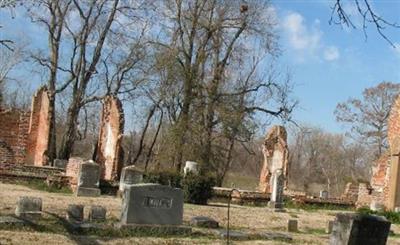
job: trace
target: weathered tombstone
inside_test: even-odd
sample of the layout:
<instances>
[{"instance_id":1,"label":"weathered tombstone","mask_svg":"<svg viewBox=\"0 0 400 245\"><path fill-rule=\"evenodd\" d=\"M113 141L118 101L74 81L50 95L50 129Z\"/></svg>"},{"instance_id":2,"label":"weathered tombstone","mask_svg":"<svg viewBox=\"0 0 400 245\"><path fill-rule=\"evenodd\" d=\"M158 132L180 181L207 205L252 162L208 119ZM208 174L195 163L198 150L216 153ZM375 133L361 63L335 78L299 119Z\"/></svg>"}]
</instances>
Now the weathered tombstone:
<instances>
[{"instance_id":1,"label":"weathered tombstone","mask_svg":"<svg viewBox=\"0 0 400 245\"><path fill-rule=\"evenodd\" d=\"M38 197L24 196L18 198L15 214L16 216L21 218L30 220L31 219L36 219L41 217L42 209L42 199Z\"/></svg>"},{"instance_id":2,"label":"weathered tombstone","mask_svg":"<svg viewBox=\"0 0 400 245\"><path fill-rule=\"evenodd\" d=\"M219 227L219 223L215 220L211 218L203 216L198 216L191 218L190 223L191 226L193 226L205 228L217 228Z\"/></svg>"},{"instance_id":3,"label":"weathered tombstone","mask_svg":"<svg viewBox=\"0 0 400 245\"><path fill-rule=\"evenodd\" d=\"M372 201L370 205L370 209L373 211L383 211L384 209L384 205L381 203L374 201Z\"/></svg>"},{"instance_id":4,"label":"weathered tombstone","mask_svg":"<svg viewBox=\"0 0 400 245\"><path fill-rule=\"evenodd\" d=\"M129 185L125 187L122 203L121 216L121 226L140 224L169 225L181 225L183 216L183 193L181 189L157 184L148 183L144 184Z\"/></svg>"},{"instance_id":5,"label":"weathered tombstone","mask_svg":"<svg viewBox=\"0 0 400 245\"><path fill-rule=\"evenodd\" d=\"M60 159L54 159L53 162L53 167L65 169L68 163L68 160Z\"/></svg>"},{"instance_id":6,"label":"weathered tombstone","mask_svg":"<svg viewBox=\"0 0 400 245\"><path fill-rule=\"evenodd\" d=\"M123 167L121 174L120 182L119 185L119 189L120 193L123 193L125 186L134 184L138 184L142 182L143 180L143 172L139 170L134 166L128 166L124 168Z\"/></svg>"},{"instance_id":7,"label":"weathered tombstone","mask_svg":"<svg viewBox=\"0 0 400 245\"><path fill-rule=\"evenodd\" d=\"M186 175L190 172L194 174L198 174L199 172L199 166L197 162L191 161L186 161L184 169L184 175Z\"/></svg>"},{"instance_id":8,"label":"weathered tombstone","mask_svg":"<svg viewBox=\"0 0 400 245\"><path fill-rule=\"evenodd\" d=\"M78 177L78 183L76 193L77 196L99 196L100 194L99 184L100 172L100 166L96 163L90 160L80 164L79 168Z\"/></svg>"},{"instance_id":9,"label":"weathered tombstone","mask_svg":"<svg viewBox=\"0 0 400 245\"><path fill-rule=\"evenodd\" d=\"M367 215L351 213L340 213L336 215L336 218L333 225L332 232L330 236L330 245L353 245L351 244L359 245L385 245L389 234L390 228L391 223L383 217L379 216L371 215Z\"/></svg>"},{"instance_id":10,"label":"weathered tombstone","mask_svg":"<svg viewBox=\"0 0 400 245\"><path fill-rule=\"evenodd\" d=\"M288 229L287 227L288 232L298 232L298 221L295 219L289 219L288 222Z\"/></svg>"},{"instance_id":11,"label":"weathered tombstone","mask_svg":"<svg viewBox=\"0 0 400 245\"><path fill-rule=\"evenodd\" d=\"M328 220L325 231L328 235L329 234L332 232L334 221L330 220L329 222Z\"/></svg>"},{"instance_id":12,"label":"weathered tombstone","mask_svg":"<svg viewBox=\"0 0 400 245\"><path fill-rule=\"evenodd\" d=\"M70 204L69 206L68 204L67 212L66 216L68 221L73 222L83 222L84 216L84 205Z\"/></svg>"},{"instance_id":13,"label":"weathered tombstone","mask_svg":"<svg viewBox=\"0 0 400 245\"><path fill-rule=\"evenodd\" d=\"M268 204L269 207L274 209L274 211L279 212L280 212L284 211L283 206L283 197L284 181L284 177L281 169L277 169L279 170L276 170L273 176L273 188L271 196L270 201Z\"/></svg>"},{"instance_id":14,"label":"weathered tombstone","mask_svg":"<svg viewBox=\"0 0 400 245\"><path fill-rule=\"evenodd\" d=\"M260 191L264 193L271 193L273 186L272 184L273 180L273 176L276 170L281 169L283 173L284 177L284 187L287 187L288 165L288 154L289 152L287 142L287 134L285 128L282 126L274 125L268 132L265 138L264 142L262 146L262 151L264 158L263 166L261 170L260 176L259 187Z\"/></svg>"},{"instance_id":15,"label":"weathered tombstone","mask_svg":"<svg viewBox=\"0 0 400 245\"><path fill-rule=\"evenodd\" d=\"M396 212L400 212L400 207L395 207L394 210Z\"/></svg>"},{"instance_id":16,"label":"weathered tombstone","mask_svg":"<svg viewBox=\"0 0 400 245\"><path fill-rule=\"evenodd\" d=\"M101 221L105 221L106 217L106 209L104 207L96 205L92 206L89 212L89 220L93 222L93 221L96 222Z\"/></svg>"},{"instance_id":17,"label":"weathered tombstone","mask_svg":"<svg viewBox=\"0 0 400 245\"><path fill-rule=\"evenodd\" d=\"M318 196L322 199L328 199L329 194L328 191L325 190L321 190L320 192L320 196Z\"/></svg>"}]
</instances>

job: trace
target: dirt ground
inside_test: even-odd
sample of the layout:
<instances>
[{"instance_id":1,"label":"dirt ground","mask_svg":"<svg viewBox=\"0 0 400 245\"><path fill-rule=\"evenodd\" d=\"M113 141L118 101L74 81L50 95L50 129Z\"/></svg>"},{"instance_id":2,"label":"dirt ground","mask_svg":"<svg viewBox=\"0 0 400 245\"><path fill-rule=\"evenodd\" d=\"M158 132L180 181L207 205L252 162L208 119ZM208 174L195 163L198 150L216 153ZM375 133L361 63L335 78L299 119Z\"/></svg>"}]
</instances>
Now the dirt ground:
<instances>
[{"instance_id":1,"label":"dirt ground","mask_svg":"<svg viewBox=\"0 0 400 245\"><path fill-rule=\"evenodd\" d=\"M254 207L233 205L231 212L231 226L233 230L251 233L276 232L285 233L285 229L288 219L299 219L299 233L289 233L293 238L292 244L328 244L329 235L323 234L327 221L332 220L338 211L323 210L311 211L288 209L286 213L275 213L264 207ZM81 236L74 236L67 234L59 234L39 232L31 232L4 230L0 230L0 244L112 244L227 244L224 240L218 238L210 229L200 229L200 231L211 235L205 236L163 238L165 237L144 237L112 238ZM43 210L49 212L64 216L68 204L101 205L107 208L107 220L118 220L120 213L121 199L109 196L103 196L98 198L76 197L71 194L50 193L31 189L25 186L0 183L0 215L13 214L18 196L32 196L41 197L43 201ZM208 206L184 204L184 223L187 224L192 216L208 216L217 220L222 227L226 227L227 217L227 211L226 204L214 203ZM250 241L235 241L234 244L290 244L280 241L252 240ZM389 238L388 244L400 244L400 236L396 235ZM400 234L400 225L392 225L391 228L395 234Z\"/></svg>"}]
</instances>

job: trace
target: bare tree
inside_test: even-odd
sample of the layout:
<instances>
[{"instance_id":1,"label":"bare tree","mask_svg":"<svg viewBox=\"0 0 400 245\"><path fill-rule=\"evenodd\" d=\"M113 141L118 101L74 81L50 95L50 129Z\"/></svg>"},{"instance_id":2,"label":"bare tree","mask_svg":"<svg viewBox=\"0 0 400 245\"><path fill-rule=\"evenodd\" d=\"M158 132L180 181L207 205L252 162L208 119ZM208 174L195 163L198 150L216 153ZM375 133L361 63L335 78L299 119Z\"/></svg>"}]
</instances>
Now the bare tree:
<instances>
[{"instance_id":1,"label":"bare tree","mask_svg":"<svg viewBox=\"0 0 400 245\"><path fill-rule=\"evenodd\" d=\"M336 108L335 113L337 121L349 126L350 128L349 134L354 138L370 146L374 147L375 158L378 158L387 148L387 121L393 101L400 91L400 84L387 82L383 82L375 86L364 90L361 99L350 98L345 102L339 103Z\"/></svg>"},{"instance_id":2,"label":"bare tree","mask_svg":"<svg viewBox=\"0 0 400 245\"><path fill-rule=\"evenodd\" d=\"M330 23L344 25L351 28L357 28L351 16L346 9L345 4L354 4L356 8L358 13L362 18L363 22L361 27L363 31L366 39L367 37L367 29L369 25L373 26L382 38L384 38L392 47L396 48L391 38L387 36L384 32L386 28L390 27L395 28L400 28L399 24L386 18L378 13L372 6L372 0L353 0L351 1L335 0L332 9Z\"/></svg>"}]
</instances>

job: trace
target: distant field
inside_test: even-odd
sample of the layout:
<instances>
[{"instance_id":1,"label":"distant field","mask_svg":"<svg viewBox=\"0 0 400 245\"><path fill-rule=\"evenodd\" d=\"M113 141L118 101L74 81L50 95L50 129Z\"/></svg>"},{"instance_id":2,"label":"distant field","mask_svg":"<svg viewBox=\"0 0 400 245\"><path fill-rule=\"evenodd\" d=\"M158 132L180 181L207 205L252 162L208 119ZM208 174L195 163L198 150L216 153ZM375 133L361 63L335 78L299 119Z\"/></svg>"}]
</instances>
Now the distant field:
<instances>
[{"instance_id":1,"label":"distant field","mask_svg":"<svg viewBox=\"0 0 400 245\"><path fill-rule=\"evenodd\" d=\"M260 233L269 231L276 232L285 232L286 223L289 218L295 218L299 220L299 233L290 233L294 240L291 244L327 244L329 236L323 233L327 220L332 220L337 211L325 210L315 210L309 211L294 209L288 209L286 213L274 213L263 207L254 207L233 205L231 212L231 226L234 230L238 230L250 233ZM96 236L76 236L63 231L51 233L47 232L37 232L18 230L0 230L0 244L83 244L208 244L225 244L226 242L218 237L212 229L194 229L195 234L189 237L180 236L172 237L110 237L100 234ZM68 204L102 205L108 209L107 220L112 221L117 221L120 215L121 199L109 196L103 196L98 198L76 197L67 193L52 193L31 189L26 186L0 183L0 215L13 214L18 196L27 195L42 197L44 211L64 217ZM226 208L225 204L214 203L208 206L184 204L184 223L187 224L192 216L209 216L219 221L222 227L226 227ZM233 244L289 244L281 241L254 240L236 242ZM390 237L388 244L400 244L400 237L397 235ZM396 234L400 234L400 225L392 225L392 229Z\"/></svg>"},{"instance_id":2,"label":"distant field","mask_svg":"<svg viewBox=\"0 0 400 245\"><path fill-rule=\"evenodd\" d=\"M252 190L257 190L259 182L259 180L258 176L253 176L241 175L236 173L234 174L229 174L225 177L223 185L223 187L233 187L241 189Z\"/></svg>"}]
</instances>

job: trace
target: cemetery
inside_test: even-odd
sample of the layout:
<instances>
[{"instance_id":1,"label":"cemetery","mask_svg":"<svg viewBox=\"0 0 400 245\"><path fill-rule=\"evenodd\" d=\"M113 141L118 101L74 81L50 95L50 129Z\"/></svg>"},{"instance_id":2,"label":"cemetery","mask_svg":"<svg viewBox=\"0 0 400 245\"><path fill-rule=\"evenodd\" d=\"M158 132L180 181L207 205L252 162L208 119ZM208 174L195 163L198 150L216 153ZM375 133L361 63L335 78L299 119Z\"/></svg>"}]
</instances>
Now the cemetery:
<instances>
[{"instance_id":1,"label":"cemetery","mask_svg":"<svg viewBox=\"0 0 400 245\"><path fill-rule=\"evenodd\" d=\"M0 0L0 245L21 244L97 245L116 244L209 244L400 245L400 77L399 2L371 0L298 1L276 0L248 1L244 0Z\"/></svg>"}]
</instances>

